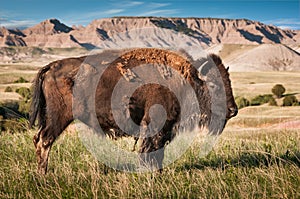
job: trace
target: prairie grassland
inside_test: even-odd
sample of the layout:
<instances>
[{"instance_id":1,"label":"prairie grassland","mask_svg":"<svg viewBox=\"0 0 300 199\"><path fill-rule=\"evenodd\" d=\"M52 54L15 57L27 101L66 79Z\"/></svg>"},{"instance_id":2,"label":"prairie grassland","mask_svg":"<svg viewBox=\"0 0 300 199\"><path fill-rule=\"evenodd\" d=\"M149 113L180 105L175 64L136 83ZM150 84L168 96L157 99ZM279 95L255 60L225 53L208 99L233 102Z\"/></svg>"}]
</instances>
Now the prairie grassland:
<instances>
[{"instance_id":1,"label":"prairie grassland","mask_svg":"<svg viewBox=\"0 0 300 199\"><path fill-rule=\"evenodd\" d=\"M272 94L271 90L275 84L282 84L286 89L286 93L292 93L296 94L297 98L300 99L300 72L243 72L245 73L239 72L231 72L230 75L232 80L232 84L235 96L242 96L250 99L258 95L265 94Z\"/></svg>"},{"instance_id":2,"label":"prairie grassland","mask_svg":"<svg viewBox=\"0 0 300 199\"><path fill-rule=\"evenodd\" d=\"M241 110L238 116L230 121L213 150L205 157L199 157L201 147L196 143L179 159L168 167L161 173L128 173L105 168L103 164L98 162L87 150L77 136L75 131L64 132L54 145L50 155L49 173L45 176L39 176L36 172L36 161L34 149L32 142L33 131L29 130L25 133L18 133L12 134L1 131L0 140L0 198L299 198L300 176L300 129L279 129L275 127L282 122L281 114L285 116L283 121L299 120L299 107L291 107L282 109L278 107L249 107ZM258 114L259 118L255 123L251 120Z\"/></svg>"}]
</instances>

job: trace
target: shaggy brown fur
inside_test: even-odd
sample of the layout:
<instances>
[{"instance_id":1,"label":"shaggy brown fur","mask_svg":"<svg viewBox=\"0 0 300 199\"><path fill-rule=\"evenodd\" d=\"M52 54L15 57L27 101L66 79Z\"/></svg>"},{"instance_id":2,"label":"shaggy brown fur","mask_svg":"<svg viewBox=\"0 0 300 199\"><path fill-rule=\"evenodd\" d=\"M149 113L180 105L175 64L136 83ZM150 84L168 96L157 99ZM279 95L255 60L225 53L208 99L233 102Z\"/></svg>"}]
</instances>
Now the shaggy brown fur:
<instances>
[{"instance_id":1,"label":"shaggy brown fur","mask_svg":"<svg viewBox=\"0 0 300 199\"><path fill-rule=\"evenodd\" d=\"M123 78L128 82L136 82L141 81L138 76L134 73L133 69L138 66L145 64L152 64L164 79L172 78L172 71L163 66L169 66L180 74L185 80L194 90L198 99L200 111L206 117L200 118L199 126L207 126L210 121L211 112L210 107L212 103L210 97L208 89L205 81L199 78L201 76L195 67L193 67L193 61L184 56L168 50L145 48L147 49L137 49L122 53L118 51L109 51L87 57L72 58L56 61L42 68L37 75L34 84L34 93L32 101L31 111L30 126L34 125L36 118L38 119L39 132L34 136L34 141L38 163L38 172L45 174L47 170L48 158L49 152L54 141L74 119L79 119L96 130L99 123L102 130L112 138L116 138L129 135L118 127L112 113L111 104L113 91L118 82ZM165 147L166 142L171 141L175 135L173 130L179 120L181 115L180 104L172 91L161 85L152 83L143 85L137 88L129 99L128 109L130 117L138 126L145 127L145 131L149 130L147 126L150 124L149 110L153 105L158 104L162 105L166 112L166 120L161 130L150 136L143 137L143 128L136 129L135 140L141 139L141 145L138 151L141 155L142 162L144 162L158 168L162 168L163 152L156 153L157 150ZM209 55L217 65L225 86L227 106L226 121L237 114L237 108L232 93L228 71L225 68L220 58L215 55ZM76 89L80 92L79 97L76 93ZM219 132L223 131L223 127L217 130ZM95 91L95 93L90 93L90 91Z\"/></svg>"}]
</instances>

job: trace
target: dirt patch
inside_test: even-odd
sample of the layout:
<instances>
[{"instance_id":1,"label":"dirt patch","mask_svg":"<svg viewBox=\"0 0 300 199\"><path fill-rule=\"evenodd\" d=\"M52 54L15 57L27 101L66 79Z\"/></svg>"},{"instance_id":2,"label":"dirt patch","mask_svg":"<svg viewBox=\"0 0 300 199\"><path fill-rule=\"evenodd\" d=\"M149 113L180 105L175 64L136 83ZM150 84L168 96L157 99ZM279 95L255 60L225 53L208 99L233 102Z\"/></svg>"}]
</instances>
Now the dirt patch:
<instances>
[{"instance_id":1,"label":"dirt patch","mask_svg":"<svg viewBox=\"0 0 300 199\"><path fill-rule=\"evenodd\" d=\"M297 121L290 121L281 123L275 126L276 129L300 129L300 120L295 120Z\"/></svg>"},{"instance_id":2,"label":"dirt patch","mask_svg":"<svg viewBox=\"0 0 300 199\"><path fill-rule=\"evenodd\" d=\"M0 92L0 102L7 101L19 101L21 98L22 97L18 94L14 92Z\"/></svg>"}]
</instances>

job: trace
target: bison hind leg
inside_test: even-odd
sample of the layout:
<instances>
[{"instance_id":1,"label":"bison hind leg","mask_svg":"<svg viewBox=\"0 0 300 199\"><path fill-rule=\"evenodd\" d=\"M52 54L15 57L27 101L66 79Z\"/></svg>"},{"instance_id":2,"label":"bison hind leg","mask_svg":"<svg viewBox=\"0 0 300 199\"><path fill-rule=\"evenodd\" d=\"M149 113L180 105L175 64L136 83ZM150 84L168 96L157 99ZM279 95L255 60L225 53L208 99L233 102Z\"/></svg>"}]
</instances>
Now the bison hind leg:
<instances>
[{"instance_id":1,"label":"bison hind leg","mask_svg":"<svg viewBox=\"0 0 300 199\"><path fill-rule=\"evenodd\" d=\"M65 123L59 123L59 121L56 121L56 123L52 122L48 122L47 126L40 129L36 135L34 136L33 140L36 150L36 155L38 163L38 173L45 175L47 171L49 153L51 149L52 145L56 139L63 131L66 127L70 124L71 120L68 121L63 122Z\"/></svg>"},{"instance_id":2,"label":"bison hind leg","mask_svg":"<svg viewBox=\"0 0 300 199\"><path fill-rule=\"evenodd\" d=\"M38 131L38 133L34 136L33 140L36 150L36 154L38 163L38 167L37 172L40 174L46 174L47 170L49 153L52 145L55 140L55 137L51 136L45 136L45 133L50 129L46 128L43 128Z\"/></svg>"}]
</instances>

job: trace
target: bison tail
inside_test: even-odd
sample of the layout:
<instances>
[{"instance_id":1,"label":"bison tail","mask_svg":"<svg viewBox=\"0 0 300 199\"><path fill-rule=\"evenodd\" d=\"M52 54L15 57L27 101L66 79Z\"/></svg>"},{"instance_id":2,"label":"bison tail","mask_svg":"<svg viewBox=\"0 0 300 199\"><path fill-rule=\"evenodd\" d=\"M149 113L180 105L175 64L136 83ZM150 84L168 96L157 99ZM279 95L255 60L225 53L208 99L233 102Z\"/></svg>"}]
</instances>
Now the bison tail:
<instances>
[{"instance_id":1,"label":"bison tail","mask_svg":"<svg viewBox=\"0 0 300 199\"><path fill-rule=\"evenodd\" d=\"M38 120L38 127L44 127L46 124L46 102L42 87L43 85L44 77L46 72L50 69L50 65L48 65L40 69L34 81L33 86L33 93L30 110L29 127L30 128L32 128L36 120L37 118Z\"/></svg>"}]
</instances>

